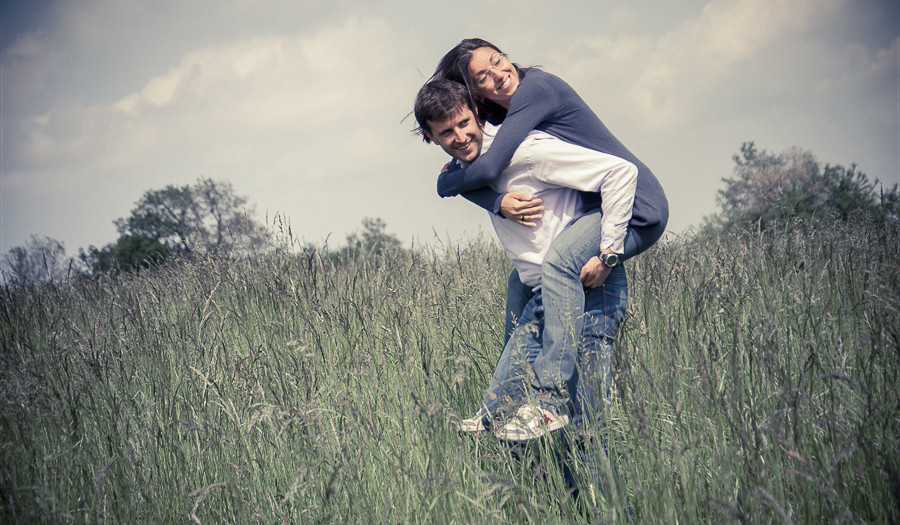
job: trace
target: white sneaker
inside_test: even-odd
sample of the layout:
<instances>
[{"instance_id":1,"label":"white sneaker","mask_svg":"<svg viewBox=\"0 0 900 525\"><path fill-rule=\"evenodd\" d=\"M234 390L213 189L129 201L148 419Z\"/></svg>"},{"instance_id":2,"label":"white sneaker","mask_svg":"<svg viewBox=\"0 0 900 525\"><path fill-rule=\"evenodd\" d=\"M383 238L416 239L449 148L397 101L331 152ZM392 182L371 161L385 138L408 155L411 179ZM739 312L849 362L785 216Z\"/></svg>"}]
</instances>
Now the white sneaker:
<instances>
[{"instance_id":1,"label":"white sneaker","mask_svg":"<svg viewBox=\"0 0 900 525\"><path fill-rule=\"evenodd\" d=\"M561 415L550 409L543 408L539 406L526 404L518 408L515 418L506 424L495 433L498 438L507 441L526 441L536 439L568 425L569 419L567 415Z\"/></svg>"},{"instance_id":2,"label":"white sneaker","mask_svg":"<svg viewBox=\"0 0 900 525\"><path fill-rule=\"evenodd\" d=\"M489 426L489 413L482 407L477 413L470 418L466 419L460 420L458 424L458 432L466 432L475 433L487 430L486 421Z\"/></svg>"}]
</instances>

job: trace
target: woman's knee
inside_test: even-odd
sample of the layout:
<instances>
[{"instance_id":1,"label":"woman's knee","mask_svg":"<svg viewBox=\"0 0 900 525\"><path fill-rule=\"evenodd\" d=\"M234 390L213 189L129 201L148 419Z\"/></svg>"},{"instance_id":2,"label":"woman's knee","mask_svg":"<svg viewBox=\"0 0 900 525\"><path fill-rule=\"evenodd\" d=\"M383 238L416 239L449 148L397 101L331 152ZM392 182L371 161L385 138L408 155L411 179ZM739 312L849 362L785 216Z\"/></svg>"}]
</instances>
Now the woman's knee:
<instances>
[{"instance_id":1,"label":"woman's knee","mask_svg":"<svg viewBox=\"0 0 900 525\"><path fill-rule=\"evenodd\" d=\"M553 243L550 247L545 255L542 265L542 270L546 276L548 272L561 273L578 276L582 267L587 260L581 261L586 257L578 250L573 250L572 245L564 243Z\"/></svg>"}]
</instances>

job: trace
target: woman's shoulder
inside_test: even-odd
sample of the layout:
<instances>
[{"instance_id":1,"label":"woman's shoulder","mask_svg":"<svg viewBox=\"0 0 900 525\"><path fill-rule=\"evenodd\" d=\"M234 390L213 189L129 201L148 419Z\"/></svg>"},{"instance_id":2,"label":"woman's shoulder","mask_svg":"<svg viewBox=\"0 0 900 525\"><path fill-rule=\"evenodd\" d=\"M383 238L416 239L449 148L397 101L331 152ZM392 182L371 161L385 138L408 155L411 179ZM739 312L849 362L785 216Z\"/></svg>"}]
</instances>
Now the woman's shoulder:
<instances>
[{"instance_id":1,"label":"woman's shoulder","mask_svg":"<svg viewBox=\"0 0 900 525\"><path fill-rule=\"evenodd\" d=\"M572 89L562 79L555 75L534 67L526 69L522 80L520 84L520 89L524 88L527 91L546 94L568 92Z\"/></svg>"},{"instance_id":2,"label":"woman's shoulder","mask_svg":"<svg viewBox=\"0 0 900 525\"><path fill-rule=\"evenodd\" d=\"M522 70L522 83L540 83L544 84L549 83L553 83L561 81L558 77L537 67L529 67Z\"/></svg>"}]
</instances>

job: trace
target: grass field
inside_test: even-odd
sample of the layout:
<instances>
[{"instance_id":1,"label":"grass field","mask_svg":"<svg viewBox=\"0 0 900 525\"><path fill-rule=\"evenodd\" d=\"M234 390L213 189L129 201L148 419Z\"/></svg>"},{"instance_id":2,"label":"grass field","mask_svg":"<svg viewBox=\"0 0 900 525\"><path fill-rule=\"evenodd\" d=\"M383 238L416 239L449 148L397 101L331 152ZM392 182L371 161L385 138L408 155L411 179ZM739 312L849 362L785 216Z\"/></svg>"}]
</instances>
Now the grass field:
<instances>
[{"instance_id":1,"label":"grass field","mask_svg":"<svg viewBox=\"0 0 900 525\"><path fill-rule=\"evenodd\" d=\"M607 415L606 447L616 471L603 454L598 474L554 439L511 450L489 435L459 436L449 422L475 410L502 345L502 310L508 264L498 246L482 239L439 248L420 247L338 263L319 255L279 252L241 260L207 260L112 278L56 286L0 288L0 521L30 523L506 523L899 522L900 510L900 227L892 223L674 239L628 263L630 308L617 340L614 396ZM571 466L578 481L578 496L566 485L558 456ZM604 486L590 497L586 484L599 476Z\"/></svg>"}]
</instances>

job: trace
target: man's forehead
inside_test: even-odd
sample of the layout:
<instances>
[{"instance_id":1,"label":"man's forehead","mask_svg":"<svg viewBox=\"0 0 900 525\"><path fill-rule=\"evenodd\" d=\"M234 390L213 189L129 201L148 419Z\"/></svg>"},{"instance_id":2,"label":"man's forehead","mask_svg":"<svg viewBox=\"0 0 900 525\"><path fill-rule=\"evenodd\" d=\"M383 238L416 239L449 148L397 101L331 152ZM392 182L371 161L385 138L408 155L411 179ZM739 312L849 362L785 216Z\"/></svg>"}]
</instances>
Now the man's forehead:
<instances>
[{"instance_id":1,"label":"man's forehead","mask_svg":"<svg viewBox=\"0 0 900 525\"><path fill-rule=\"evenodd\" d=\"M464 106L459 106L445 118L433 121L434 126L431 127L437 128L452 127L454 123L464 119L474 117L474 115L468 107L463 105Z\"/></svg>"}]
</instances>

